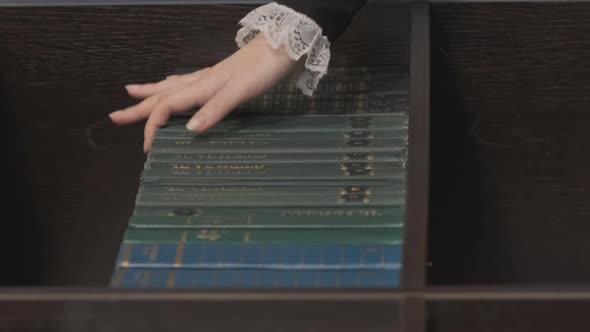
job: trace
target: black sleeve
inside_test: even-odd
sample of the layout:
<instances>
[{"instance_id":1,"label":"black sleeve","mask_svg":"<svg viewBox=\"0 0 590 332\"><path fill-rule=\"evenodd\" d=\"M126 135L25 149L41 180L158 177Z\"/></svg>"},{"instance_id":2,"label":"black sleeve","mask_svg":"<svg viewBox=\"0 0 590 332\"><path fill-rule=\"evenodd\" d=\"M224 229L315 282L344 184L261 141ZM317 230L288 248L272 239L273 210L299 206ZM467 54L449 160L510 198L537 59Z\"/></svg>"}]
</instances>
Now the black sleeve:
<instances>
[{"instance_id":1,"label":"black sleeve","mask_svg":"<svg viewBox=\"0 0 590 332\"><path fill-rule=\"evenodd\" d=\"M367 0L278 0L277 3L287 6L298 12L304 14L314 20L322 29L324 34L331 43L335 42L348 26L356 14L367 2Z\"/></svg>"}]
</instances>

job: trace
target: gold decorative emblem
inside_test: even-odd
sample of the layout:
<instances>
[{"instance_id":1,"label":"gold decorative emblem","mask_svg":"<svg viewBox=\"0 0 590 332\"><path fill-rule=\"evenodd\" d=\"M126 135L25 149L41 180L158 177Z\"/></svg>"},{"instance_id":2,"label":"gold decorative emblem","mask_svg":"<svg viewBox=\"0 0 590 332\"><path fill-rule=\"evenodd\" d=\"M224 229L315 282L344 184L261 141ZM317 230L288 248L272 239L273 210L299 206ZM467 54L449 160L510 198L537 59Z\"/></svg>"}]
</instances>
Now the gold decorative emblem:
<instances>
[{"instance_id":1,"label":"gold decorative emblem","mask_svg":"<svg viewBox=\"0 0 590 332\"><path fill-rule=\"evenodd\" d=\"M361 175L365 175L374 176L375 172L373 163L367 162L343 162L340 166L341 172L346 176Z\"/></svg>"},{"instance_id":2,"label":"gold decorative emblem","mask_svg":"<svg viewBox=\"0 0 590 332\"><path fill-rule=\"evenodd\" d=\"M350 202L357 202L370 203L370 196L372 195L372 191L368 187L354 186L350 186L339 189L338 201L339 203Z\"/></svg>"},{"instance_id":3,"label":"gold decorative emblem","mask_svg":"<svg viewBox=\"0 0 590 332\"><path fill-rule=\"evenodd\" d=\"M366 160L370 161L374 160L374 156L370 153L360 152L354 152L350 153L347 153L343 155L342 159L343 161L354 160Z\"/></svg>"}]
</instances>

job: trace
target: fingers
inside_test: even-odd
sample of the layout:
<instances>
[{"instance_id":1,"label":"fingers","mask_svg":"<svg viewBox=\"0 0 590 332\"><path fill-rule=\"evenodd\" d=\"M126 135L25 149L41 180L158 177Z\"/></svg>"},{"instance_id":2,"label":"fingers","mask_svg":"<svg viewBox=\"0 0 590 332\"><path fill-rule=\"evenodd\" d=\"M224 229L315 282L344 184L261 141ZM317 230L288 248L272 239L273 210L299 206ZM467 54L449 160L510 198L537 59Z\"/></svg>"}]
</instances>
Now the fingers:
<instances>
[{"instance_id":1,"label":"fingers","mask_svg":"<svg viewBox=\"0 0 590 332\"><path fill-rule=\"evenodd\" d=\"M209 70L205 69L190 74L182 75L169 75L166 79L156 83L139 84L135 84L127 85L126 88L130 96L135 98L142 99L147 98L154 95L179 86L189 84L199 79L202 75Z\"/></svg>"},{"instance_id":2,"label":"fingers","mask_svg":"<svg viewBox=\"0 0 590 332\"><path fill-rule=\"evenodd\" d=\"M187 129L198 132L203 132L217 124L220 121L244 100L245 90L230 82L220 91L211 98L191 119L187 124Z\"/></svg>"},{"instance_id":3,"label":"fingers","mask_svg":"<svg viewBox=\"0 0 590 332\"><path fill-rule=\"evenodd\" d=\"M151 113L144 130L144 152L151 150L151 144L157 128L162 127L168 120L173 113L185 111L194 107L199 106L204 104L222 87L224 82L220 81L217 77L211 77L210 79L196 82L190 85L185 87L178 91L161 98Z\"/></svg>"},{"instance_id":4,"label":"fingers","mask_svg":"<svg viewBox=\"0 0 590 332\"><path fill-rule=\"evenodd\" d=\"M201 71L186 75L172 75L166 80L159 83L142 85L138 86L136 96L147 96L152 93L155 93L138 104L128 108L114 112L109 115L114 123L120 125L124 125L136 122L148 118L155 107L165 93L181 89L185 86L192 83L198 82L199 78L204 78L203 74L204 74L209 70L201 70Z\"/></svg>"},{"instance_id":5,"label":"fingers","mask_svg":"<svg viewBox=\"0 0 590 332\"><path fill-rule=\"evenodd\" d=\"M133 123L144 119L148 117L154 108L157 104L160 98L159 96L153 96L143 101L136 105L127 108L122 110L116 111L110 114L109 115L112 120L115 124L122 125Z\"/></svg>"}]
</instances>

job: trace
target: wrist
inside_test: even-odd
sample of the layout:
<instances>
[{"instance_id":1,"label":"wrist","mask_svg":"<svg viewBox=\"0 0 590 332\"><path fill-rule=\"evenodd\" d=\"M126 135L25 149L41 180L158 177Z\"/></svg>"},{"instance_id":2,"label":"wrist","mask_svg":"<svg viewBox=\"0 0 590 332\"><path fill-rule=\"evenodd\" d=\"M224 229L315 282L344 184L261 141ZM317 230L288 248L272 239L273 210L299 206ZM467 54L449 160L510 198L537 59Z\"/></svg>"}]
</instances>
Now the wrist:
<instances>
[{"instance_id":1,"label":"wrist","mask_svg":"<svg viewBox=\"0 0 590 332\"><path fill-rule=\"evenodd\" d=\"M322 33L321 27L308 17L289 8L275 3L270 3L253 10L239 22L243 26L236 35L236 42L240 48L255 42L256 47L264 45L277 52L271 54L281 60L287 55L291 60L293 64L300 63L302 68L295 79L296 86L301 89L304 94L311 96L320 80L327 73L330 57L330 44L328 40Z\"/></svg>"}]
</instances>

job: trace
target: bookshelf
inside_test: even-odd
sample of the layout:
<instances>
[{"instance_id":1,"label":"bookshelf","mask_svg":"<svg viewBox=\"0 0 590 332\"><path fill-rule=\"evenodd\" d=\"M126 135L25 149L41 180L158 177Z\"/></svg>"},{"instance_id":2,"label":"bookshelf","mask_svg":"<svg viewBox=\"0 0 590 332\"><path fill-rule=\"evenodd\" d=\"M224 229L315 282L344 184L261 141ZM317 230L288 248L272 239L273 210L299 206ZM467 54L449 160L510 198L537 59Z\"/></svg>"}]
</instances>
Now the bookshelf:
<instances>
[{"instance_id":1,"label":"bookshelf","mask_svg":"<svg viewBox=\"0 0 590 332\"><path fill-rule=\"evenodd\" d=\"M124 93L123 84L157 79L179 68L206 66L232 53L236 23L256 2L127 3L123 5L71 3L6 4L0 7L0 22L6 32L0 36L0 98L5 122L4 140L9 161L2 166L7 177L5 210L19 210L19 217L6 218L1 250L5 268L0 281L0 329L47 331L107 330L112 331L200 330L369 331L587 331L590 326L588 312L590 301L588 252L588 155L585 142L589 132L587 56L590 52L590 4L531 2L522 3L464 2L401 3L378 1L370 4L335 47L333 65L347 66L373 64L410 75L411 108L409 198L405 257L401 288L384 290L278 291L117 290L106 288L138 186L138 178L145 156L141 153L142 125L116 129L106 119L106 113L131 103Z\"/></svg>"}]
</instances>

